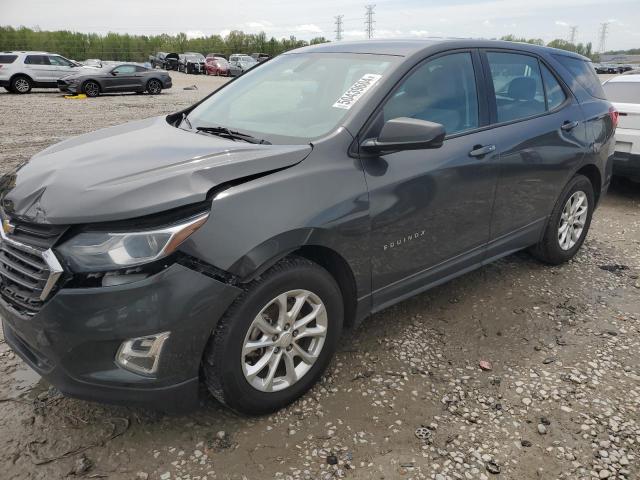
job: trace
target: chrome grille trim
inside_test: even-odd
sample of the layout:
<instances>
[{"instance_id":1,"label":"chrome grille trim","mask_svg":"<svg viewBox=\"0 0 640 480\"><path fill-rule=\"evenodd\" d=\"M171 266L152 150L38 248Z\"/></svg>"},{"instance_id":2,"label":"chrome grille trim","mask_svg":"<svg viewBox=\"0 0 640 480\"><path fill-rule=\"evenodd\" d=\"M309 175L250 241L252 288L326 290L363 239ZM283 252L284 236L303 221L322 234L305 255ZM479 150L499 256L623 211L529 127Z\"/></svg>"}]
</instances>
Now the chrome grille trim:
<instances>
[{"instance_id":1,"label":"chrome grille trim","mask_svg":"<svg viewBox=\"0 0 640 480\"><path fill-rule=\"evenodd\" d=\"M4 280L2 284L1 295L6 301L25 310L28 315L33 315L38 312L44 302L52 291L63 272L63 268L51 248L45 249L40 249L14 240L5 233L4 228L0 228L0 280Z\"/></svg>"}]
</instances>

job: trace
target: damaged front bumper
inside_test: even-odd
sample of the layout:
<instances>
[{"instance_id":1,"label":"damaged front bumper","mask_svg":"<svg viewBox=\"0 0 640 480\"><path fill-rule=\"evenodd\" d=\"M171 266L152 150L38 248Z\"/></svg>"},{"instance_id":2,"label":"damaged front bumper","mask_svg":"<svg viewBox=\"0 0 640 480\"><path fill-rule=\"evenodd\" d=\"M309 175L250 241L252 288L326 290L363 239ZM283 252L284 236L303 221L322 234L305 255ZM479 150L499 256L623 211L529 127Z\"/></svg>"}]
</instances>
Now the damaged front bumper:
<instances>
[{"instance_id":1,"label":"damaged front bumper","mask_svg":"<svg viewBox=\"0 0 640 480\"><path fill-rule=\"evenodd\" d=\"M175 262L166 269L143 280L119 286L84 288L62 288L33 316L22 315L0 299L0 312L6 341L20 357L64 394L91 401L149 407L168 412L191 410L198 405L199 368L202 355L208 340L218 321L242 290ZM154 335L160 332L169 332L160 356L156 373L152 376L136 373L119 365L115 360L120 348L127 340Z\"/></svg>"}]
</instances>

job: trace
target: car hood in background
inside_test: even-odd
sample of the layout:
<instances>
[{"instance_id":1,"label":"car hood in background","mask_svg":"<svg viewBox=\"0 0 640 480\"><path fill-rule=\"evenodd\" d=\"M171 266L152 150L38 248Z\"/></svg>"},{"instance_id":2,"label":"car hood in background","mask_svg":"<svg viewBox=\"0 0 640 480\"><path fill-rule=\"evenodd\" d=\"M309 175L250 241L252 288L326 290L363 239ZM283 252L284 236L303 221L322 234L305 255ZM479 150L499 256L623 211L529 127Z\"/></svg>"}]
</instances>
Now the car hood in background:
<instances>
[{"instance_id":1,"label":"car hood in background","mask_svg":"<svg viewBox=\"0 0 640 480\"><path fill-rule=\"evenodd\" d=\"M229 140L205 134L196 134L169 125L164 117L156 117L101 130L65 140L42 151L12 174L3 177L0 187L5 193L3 205L8 214L39 223L62 224L88 223L127 219L160 212L205 200L211 189L224 183L292 166L306 158L313 148L309 145L261 145Z\"/></svg>"}]
</instances>

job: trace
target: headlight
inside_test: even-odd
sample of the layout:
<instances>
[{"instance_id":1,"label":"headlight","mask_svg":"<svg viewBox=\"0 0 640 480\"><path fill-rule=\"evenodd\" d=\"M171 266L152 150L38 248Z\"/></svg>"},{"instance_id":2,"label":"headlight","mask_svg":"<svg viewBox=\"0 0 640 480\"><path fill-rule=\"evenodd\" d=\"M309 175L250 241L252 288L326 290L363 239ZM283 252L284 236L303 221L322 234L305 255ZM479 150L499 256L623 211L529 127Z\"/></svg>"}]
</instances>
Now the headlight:
<instances>
[{"instance_id":1,"label":"headlight","mask_svg":"<svg viewBox=\"0 0 640 480\"><path fill-rule=\"evenodd\" d=\"M126 232L89 231L80 233L61 245L57 250L64 258L72 270L76 272L97 272L115 270L122 268L135 266L151 262L173 253L180 244L206 222L209 212L192 218L182 223L148 231Z\"/></svg>"}]
</instances>

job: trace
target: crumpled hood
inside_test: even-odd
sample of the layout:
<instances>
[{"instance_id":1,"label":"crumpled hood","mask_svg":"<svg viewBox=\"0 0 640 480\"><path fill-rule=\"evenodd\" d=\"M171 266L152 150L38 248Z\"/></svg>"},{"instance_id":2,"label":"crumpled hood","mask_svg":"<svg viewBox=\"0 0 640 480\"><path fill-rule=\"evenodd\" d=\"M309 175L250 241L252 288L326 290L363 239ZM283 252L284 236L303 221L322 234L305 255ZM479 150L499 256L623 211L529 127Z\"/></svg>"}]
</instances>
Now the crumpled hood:
<instances>
[{"instance_id":1,"label":"crumpled hood","mask_svg":"<svg viewBox=\"0 0 640 480\"><path fill-rule=\"evenodd\" d=\"M6 193L2 205L11 215L39 223L70 224L128 219L160 212L205 200L208 192L214 187L227 182L288 167L300 162L311 152L311 145L286 146L250 144L186 131L169 125L163 116L120 125L65 140L40 152L10 176L3 179L2 188Z\"/></svg>"}]
</instances>

